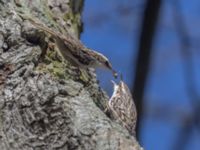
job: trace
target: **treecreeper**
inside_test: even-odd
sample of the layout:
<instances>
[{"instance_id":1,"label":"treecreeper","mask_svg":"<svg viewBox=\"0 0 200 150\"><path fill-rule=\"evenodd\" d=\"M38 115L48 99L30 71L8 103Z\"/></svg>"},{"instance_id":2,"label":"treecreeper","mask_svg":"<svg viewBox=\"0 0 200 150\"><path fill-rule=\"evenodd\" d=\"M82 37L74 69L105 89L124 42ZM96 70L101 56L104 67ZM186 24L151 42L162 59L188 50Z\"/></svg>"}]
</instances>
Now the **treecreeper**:
<instances>
[{"instance_id":1,"label":"treecreeper","mask_svg":"<svg viewBox=\"0 0 200 150\"><path fill-rule=\"evenodd\" d=\"M137 112L135 104L130 91L127 85L121 80L118 85L116 83L112 81L114 85L114 90L112 95L108 103L108 106L111 113L115 120L116 120L129 131L132 135L136 136L135 127L136 127L137 117Z\"/></svg>"},{"instance_id":2,"label":"treecreeper","mask_svg":"<svg viewBox=\"0 0 200 150\"><path fill-rule=\"evenodd\" d=\"M63 57L71 62L78 67L85 69L90 68L95 68L102 67L111 70L114 77L117 78L117 74L115 70L114 71L110 62L107 57L102 54L95 51L84 46L81 41L73 37L68 33L67 36L64 35L58 32L56 32L35 20L29 17L28 17L21 15L20 15L22 18L27 20L31 22L31 24L35 26L36 28L45 32L51 35L55 42L59 50Z\"/></svg>"}]
</instances>

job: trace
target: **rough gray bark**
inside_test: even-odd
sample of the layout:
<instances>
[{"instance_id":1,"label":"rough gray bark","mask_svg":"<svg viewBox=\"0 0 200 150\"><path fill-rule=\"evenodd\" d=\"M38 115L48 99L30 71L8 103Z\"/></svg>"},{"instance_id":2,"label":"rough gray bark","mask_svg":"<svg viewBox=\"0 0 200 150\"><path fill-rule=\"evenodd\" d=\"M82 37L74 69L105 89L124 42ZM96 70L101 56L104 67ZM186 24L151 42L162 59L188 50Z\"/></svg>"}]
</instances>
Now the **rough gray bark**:
<instances>
[{"instance_id":1,"label":"rough gray bark","mask_svg":"<svg viewBox=\"0 0 200 150\"><path fill-rule=\"evenodd\" d=\"M96 80L95 73L91 70L83 75L76 69L67 62L62 62L59 56L55 50L49 49L44 57L42 52L47 49L47 40L44 33L32 28L28 23L20 18L18 14L23 13L39 18L43 22L48 25L52 24L60 28L61 31L68 31L73 35L78 37L81 29L80 10L81 12L82 0L55 0L0 0L0 94L0 150L30 150L34 149L41 150L51 150L55 149L64 150L68 149L72 150L136 150L141 149L134 137L130 136L127 130L108 118L103 111L105 108L108 98L105 93L101 90Z\"/></svg>"}]
</instances>

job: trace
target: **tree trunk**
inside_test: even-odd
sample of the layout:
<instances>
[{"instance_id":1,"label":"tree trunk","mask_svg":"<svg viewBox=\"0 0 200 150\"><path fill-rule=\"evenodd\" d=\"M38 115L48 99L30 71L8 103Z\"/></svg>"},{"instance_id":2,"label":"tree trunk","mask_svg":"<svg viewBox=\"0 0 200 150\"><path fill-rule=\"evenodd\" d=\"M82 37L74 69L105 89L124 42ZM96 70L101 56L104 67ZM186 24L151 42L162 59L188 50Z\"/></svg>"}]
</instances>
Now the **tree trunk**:
<instances>
[{"instance_id":1,"label":"tree trunk","mask_svg":"<svg viewBox=\"0 0 200 150\"><path fill-rule=\"evenodd\" d=\"M144 11L140 37L138 50L138 54L136 62L134 60L134 64L136 63L135 77L133 81L134 81L133 86L133 93L135 97L137 110L138 112L138 116L136 132L139 133L142 122L143 114L143 107L144 101L143 96L144 98L146 84L148 77L150 69L152 51L153 51L152 47L157 24L159 18L159 14L160 8L162 5L162 0L147 0L146 3Z\"/></svg>"},{"instance_id":2,"label":"tree trunk","mask_svg":"<svg viewBox=\"0 0 200 150\"><path fill-rule=\"evenodd\" d=\"M27 21L22 19L18 14L26 14L32 18L36 18L48 26L52 25L53 29L59 28L60 32L68 32L73 36L78 37L82 26L80 16L82 5L82 0L25 0L0 0L0 94L0 150L51 150L55 149L72 150L136 150L141 149L135 138L129 135L128 131L106 116L103 110L105 109L108 96L102 91L97 82L95 74L92 70L82 73L76 68L70 65L67 61L63 62L58 53L52 48L47 46L50 41L44 33L32 27Z\"/></svg>"}]
</instances>

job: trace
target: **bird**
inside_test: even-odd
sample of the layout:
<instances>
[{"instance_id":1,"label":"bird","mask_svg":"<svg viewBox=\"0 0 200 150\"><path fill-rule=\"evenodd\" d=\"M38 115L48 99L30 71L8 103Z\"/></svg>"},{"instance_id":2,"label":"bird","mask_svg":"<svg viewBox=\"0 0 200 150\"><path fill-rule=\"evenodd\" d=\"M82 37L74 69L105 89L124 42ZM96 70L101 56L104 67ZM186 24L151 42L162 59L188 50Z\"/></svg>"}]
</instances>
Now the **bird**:
<instances>
[{"instance_id":1,"label":"bird","mask_svg":"<svg viewBox=\"0 0 200 150\"><path fill-rule=\"evenodd\" d=\"M73 37L68 33L67 36L55 31L54 31L41 23L37 22L33 19L29 17L27 17L21 16L24 18L29 20L33 26L34 26L38 29L43 31L51 35L55 42L60 52L64 58L64 59L68 60L75 66L86 69L87 68L98 68L100 67L105 68L112 71L113 76L116 78L117 78L117 72L114 70L113 69L111 64L107 57L100 53L84 46L81 41Z\"/></svg>"},{"instance_id":2,"label":"bird","mask_svg":"<svg viewBox=\"0 0 200 150\"><path fill-rule=\"evenodd\" d=\"M135 130L137 119L137 112L135 104L132 96L130 91L128 87L122 79L121 79L119 83L120 84L117 84L113 81L112 80L114 91L113 89L113 93L108 103L108 109L112 115L115 120L116 120L124 127L129 131L129 133L135 136L136 134Z\"/></svg>"}]
</instances>

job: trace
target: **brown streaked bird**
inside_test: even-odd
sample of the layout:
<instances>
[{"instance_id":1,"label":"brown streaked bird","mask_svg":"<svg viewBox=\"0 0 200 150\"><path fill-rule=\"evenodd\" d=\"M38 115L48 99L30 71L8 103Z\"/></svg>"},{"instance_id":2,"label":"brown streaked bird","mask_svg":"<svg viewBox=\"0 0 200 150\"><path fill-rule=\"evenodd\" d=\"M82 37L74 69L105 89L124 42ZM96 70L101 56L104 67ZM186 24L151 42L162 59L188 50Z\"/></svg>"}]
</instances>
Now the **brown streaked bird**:
<instances>
[{"instance_id":1,"label":"brown streaked bird","mask_svg":"<svg viewBox=\"0 0 200 150\"><path fill-rule=\"evenodd\" d=\"M112 81L114 85L114 90L112 95L109 101L108 106L111 113L115 120L116 120L123 126L133 135L135 136L135 130L137 118L137 114L136 107L134 102L130 91L127 85L121 80L119 83L120 84L116 84L114 81Z\"/></svg>"},{"instance_id":2,"label":"brown streaked bird","mask_svg":"<svg viewBox=\"0 0 200 150\"><path fill-rule=\"evenodd\" d=\"M117 75L116 71L113 70L112 66L107 57L102 54L92 50L84 46L81 42L81 41L75 38L68 34L65 36L62 34L58 32L56 32L47 27L42 24L37 22L32 19L31 18L22 16L22 18L24 18L30 21L36 28L46 32L51 35L53 39L55 39L56 44L60 52L64 58L68 60L74 65L84 69L89 68L96 68L101 67L106 68L112 71L114 77L115 77L116 79Z\"/></svg>"}]
</instances>

